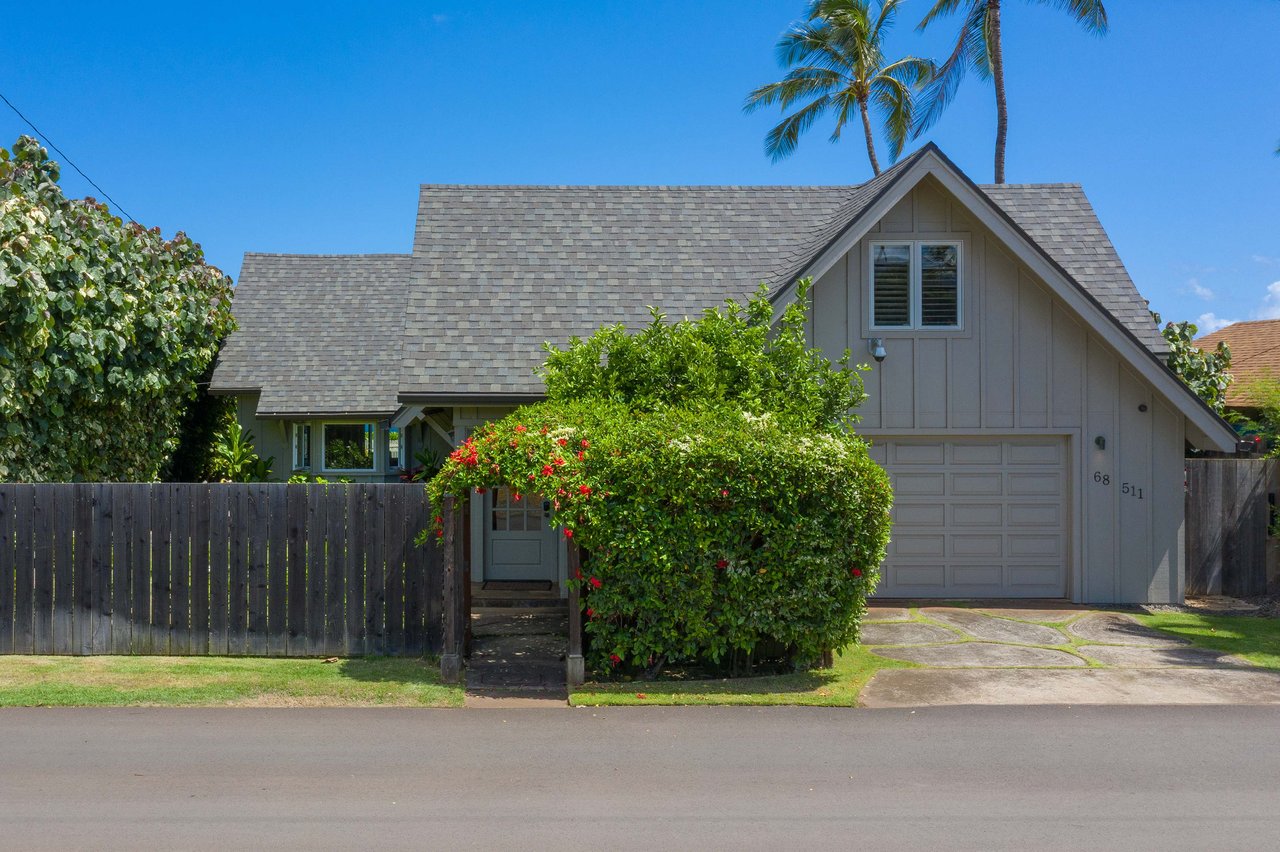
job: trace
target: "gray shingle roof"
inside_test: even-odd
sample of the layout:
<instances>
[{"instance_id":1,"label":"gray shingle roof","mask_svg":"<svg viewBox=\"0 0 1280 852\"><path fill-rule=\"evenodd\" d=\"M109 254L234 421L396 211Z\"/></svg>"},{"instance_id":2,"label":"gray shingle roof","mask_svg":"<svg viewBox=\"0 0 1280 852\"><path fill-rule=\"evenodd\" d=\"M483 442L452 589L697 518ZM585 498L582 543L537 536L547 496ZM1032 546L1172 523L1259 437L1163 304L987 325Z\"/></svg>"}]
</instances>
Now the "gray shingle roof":
<instances>
[{"instance_id":1,"label":"gray shingle roof","mask_svg":"<svg viewBox=\"0 0 1280 852\"><path fill-rule=\"evenodd\" d=\"M637 327L649 322L648 305L659 306L669 317L693 315L730 297L746 297L763 281L775 290L789 283L913 161L914 155L869 183L854 186L708 187L494 186L425 185L421 187L413 256L316 256L246 255L234 307L241 326L224 349L212 386L218 391L262 387L260 414L391 411L398 395L535 396L543 387L532 371L542 362L544 340L559 344L611 322ZM980 189L1146 346L1163 352L1163 340L1083 192L1074 184L984 186Z\"/></svg>"},{"instance_id":2,"label":"gray shingle roof","mask_svg":"<svg viewBox=\"0 0 1280 852\"><path fill-rule=\"evenodd\" d=\"M1080 185L1079 184L1010 184L981 186L982 191L1002 209L1043 249L1146 346L1159 354L1168 353L1168 347L1152 318L1146 302L1139 293Z\"/></svg>"},{"instance_id":3,"label":"gray shingle roof","mask_svg":"<svg viewBox=\"0 0 1280 852\"><path fill-rule=\"evenodd\" d=\"M257 409L260 415L313 414L392 414L397 408L397 379L404 326L403 293L411 272L409 255L277 255L248 253L244 262L232 305L239 326L221 352L211 388L222 391L262 389Z\"/></svg>"}]
</instances>

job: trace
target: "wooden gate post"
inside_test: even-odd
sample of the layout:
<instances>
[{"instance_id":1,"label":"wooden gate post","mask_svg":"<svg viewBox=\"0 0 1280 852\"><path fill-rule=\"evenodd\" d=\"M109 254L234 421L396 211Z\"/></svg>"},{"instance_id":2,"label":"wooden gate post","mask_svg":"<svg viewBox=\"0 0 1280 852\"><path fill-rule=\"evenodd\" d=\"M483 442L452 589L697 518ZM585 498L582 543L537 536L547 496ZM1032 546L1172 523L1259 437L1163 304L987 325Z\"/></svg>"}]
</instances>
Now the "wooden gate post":
<instances>
[{"instance_id":1,"label":"wooden gate post","mask_svg":"<svg viewBox=\"0 0 1280 852\"><path fill-rule=\"evenodd\" d=\"M569 586L568 608L569 624L568 651L566 658L566 684L571 688L583 684L585 680L585 665L583 653L582 630L582 615L580 595L580 551L576 542L568 541L568 564Z\"/></svg>"},{"instance_id":2,"label":"wooden gate post","mask_svg":"<svg viewBox=\"0 0 1280 852\"><path fill-rule=\"evenodd\" d=\"M460 591L455 538L457 524L454 509L454 496L445 494L440 511L443 522L442 552L443 560L443 639L440 661L441 681L451 684L459 682L461 675L461 637L458 600Z\"/></svg>"}]
</instances>

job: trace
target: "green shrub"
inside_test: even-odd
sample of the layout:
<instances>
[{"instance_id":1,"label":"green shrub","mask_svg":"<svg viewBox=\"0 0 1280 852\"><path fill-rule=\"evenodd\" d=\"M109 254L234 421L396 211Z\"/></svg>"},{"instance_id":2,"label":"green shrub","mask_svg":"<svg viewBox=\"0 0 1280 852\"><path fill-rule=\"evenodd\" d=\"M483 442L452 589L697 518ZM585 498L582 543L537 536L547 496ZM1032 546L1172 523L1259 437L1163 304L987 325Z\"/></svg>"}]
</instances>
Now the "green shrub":
<instances>
[{"instance_id":1,"label":"green shrub","mask_svg":"<svg viewBox=\"0 0 1280 852\"><path fill-rule=\"evenodd\" d=\"M647 669L653 674L665 664L779 661L802 665L855 639L867 594L874 588L888 535L891 494L886 474L868 458L865 444L848 430L865 392L847 351L834 365L804 341L808 282L801 282L800 297L777 317L763 290L745 305L731 302L696 319L669 323L655 310L652 325L633 335L618 325L550 351L541 372L550 400L483 427L451 455L427 488L435 506L446 495L510 485L524 498L551 499L557 524L582 548L584 574L569 579L583 591L589 662L596 671ZM434 533L441 536L443 518L436 517Z\"/></svg>"},{"instance_id":2,"label":"green shrub","mask_svg":"<svg viewBox=\"0 0 1280 852\"><path fill-rule=\"evenodd\" d=\"M799 435L771 414L675 409L644 413L617 403L549 403L526 407L478 432L454 453L428 487L435 506L445 494L510 485L523 497L535 494L553 501L557 521L584 552L583 577L572 578L584 591L590 666L601 672L618 667L658 669L665 663L780 657L800 665L815 660L821 651L854 642L867 594L874 588L888 536L891 495L886 473L868 458L864 441L842 430Z\"/></svg>"}]
</instances>

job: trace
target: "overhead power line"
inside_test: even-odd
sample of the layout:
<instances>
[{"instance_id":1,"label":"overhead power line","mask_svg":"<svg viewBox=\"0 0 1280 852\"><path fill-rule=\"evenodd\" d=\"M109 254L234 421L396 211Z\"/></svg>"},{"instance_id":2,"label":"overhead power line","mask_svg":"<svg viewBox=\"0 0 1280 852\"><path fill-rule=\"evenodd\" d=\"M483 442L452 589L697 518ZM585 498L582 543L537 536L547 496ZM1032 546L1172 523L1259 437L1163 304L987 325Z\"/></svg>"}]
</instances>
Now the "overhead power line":
<instances>
[{"instance_id":1,"label":"overhead power line","mask_svg":"<svg viewBox=\"0 0 1280 852\"><path fill-rule=\"evenodd\" d=\"M44 133L37 128L32 121L25 116L4 94L0 92L0 99L47 144L57 152L65 163L69 165L95 189L111 204L115 207L130 221L137 221L127 211L86 174L83 170Z\"/></svg>"}]
</instances>

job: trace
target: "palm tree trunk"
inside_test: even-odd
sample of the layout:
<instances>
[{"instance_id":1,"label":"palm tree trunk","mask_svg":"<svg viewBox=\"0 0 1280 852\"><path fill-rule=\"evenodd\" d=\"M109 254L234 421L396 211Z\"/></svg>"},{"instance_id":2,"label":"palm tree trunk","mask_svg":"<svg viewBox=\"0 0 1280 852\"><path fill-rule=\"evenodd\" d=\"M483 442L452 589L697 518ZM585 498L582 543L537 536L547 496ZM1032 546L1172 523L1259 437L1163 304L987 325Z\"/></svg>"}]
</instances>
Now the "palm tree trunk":
<instances>
[{"instance_id":1,"label":"palm tree trunk","mask_svg":"<svg viewBox=\"0 0 1280 852\"><path fill-rule=\"evenodd\" d=\"M874 175L879 176L881 172L876 153L874 141L874 136L868 113L868 107L865 99L859 100L859 104L866 142L868 155L874 174Z\"/></svg>"},{"instance_id":2,"label":"palm tree trunk","mask_svg":"<svg viewBox=\"0 0 1280 852\"><path fill-rule=\"evenodd\" d=\"M1000 12L1000 0L988 0L988 45L997 104L997 125L994 167L994 180L996 184L1005 184L1005 154L1008 118L1003 63Z\"/></svg>"}]
</instances>

